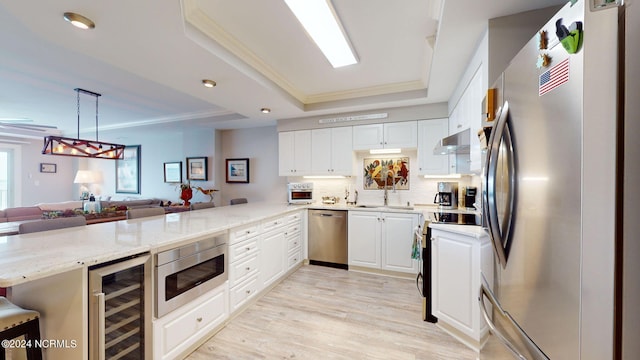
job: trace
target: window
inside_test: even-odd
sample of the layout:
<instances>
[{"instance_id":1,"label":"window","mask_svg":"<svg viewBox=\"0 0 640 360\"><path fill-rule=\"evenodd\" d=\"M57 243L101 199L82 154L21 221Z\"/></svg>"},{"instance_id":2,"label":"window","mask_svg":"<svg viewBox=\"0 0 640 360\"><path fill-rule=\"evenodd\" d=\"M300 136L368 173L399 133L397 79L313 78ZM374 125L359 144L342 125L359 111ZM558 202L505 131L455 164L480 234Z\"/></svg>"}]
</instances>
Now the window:
<instances>
[{"instance_id":1,"label":"window","mask_svg":"<svg viewBox=\"0 0 640 360\"><path fill-rule=\"evenodd\" d=\"M20 148L5 144L0 144L0 209L17 206L19 202L21 188L19 184L20 172L19 166Z\"/></svg>"}]
</instances>

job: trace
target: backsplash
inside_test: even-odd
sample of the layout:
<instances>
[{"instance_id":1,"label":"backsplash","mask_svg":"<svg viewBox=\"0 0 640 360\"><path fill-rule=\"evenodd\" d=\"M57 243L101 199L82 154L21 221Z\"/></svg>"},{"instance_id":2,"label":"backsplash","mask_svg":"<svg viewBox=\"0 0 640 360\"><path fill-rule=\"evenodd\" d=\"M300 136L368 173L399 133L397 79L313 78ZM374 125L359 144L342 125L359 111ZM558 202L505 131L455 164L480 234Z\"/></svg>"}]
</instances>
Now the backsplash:
<instances>
[{"instance_id":1,"label":"backsplash","mask_svg":"<svg viewBox=\"0 0 640 360\"><path fill-rule=\"evenodd\" d=\"M463 176L458 179L443 178L445 179L432 178L426 179L417 172L417 151L404 151L403 154L385 155L371 155L365 152L356 152L354 158L355 175L349 178L327 179L292 177L287 178L291 182L314 182L314 202L320 203L323 196L338 196L340 205L345 203L346 191L350 186L358 192L358 204L384 204L384 190L364 190L364 159L374 157L384 159L395 159L401 157L409 157L409 190L396 190L388 189L388 200L390 205L426 205L433 204L434 198L437 191L437 185L438 181L458 182L459 196L462 197L462 188L466 186L475 186L480 188L480 177L476 175L470 176Z\"/></svg>"}]
</instances>

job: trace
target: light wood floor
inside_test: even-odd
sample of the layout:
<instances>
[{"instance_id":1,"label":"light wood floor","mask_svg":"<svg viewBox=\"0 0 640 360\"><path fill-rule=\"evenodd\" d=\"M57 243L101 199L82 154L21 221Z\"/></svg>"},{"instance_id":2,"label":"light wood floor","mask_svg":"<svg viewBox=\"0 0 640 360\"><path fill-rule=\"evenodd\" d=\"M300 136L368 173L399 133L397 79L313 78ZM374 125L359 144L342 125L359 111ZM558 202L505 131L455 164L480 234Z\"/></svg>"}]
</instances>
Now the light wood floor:
<instances>
[{"instance_id":1,"label":"light wood floor","mask_svg":"<svg viewBox=\"0 0 640 360\"><path fill-rule=\"evenodd\" d=\"M232 321L228 325L189 356L188 360L221 359L426 359L432 360L443 359L469 360L477 358L477 354L454 339L433 324L421 320L421 299L415 285L415 281L354 272L318 266L307 265L302 267Z\"/></svg>"}]
</instances>

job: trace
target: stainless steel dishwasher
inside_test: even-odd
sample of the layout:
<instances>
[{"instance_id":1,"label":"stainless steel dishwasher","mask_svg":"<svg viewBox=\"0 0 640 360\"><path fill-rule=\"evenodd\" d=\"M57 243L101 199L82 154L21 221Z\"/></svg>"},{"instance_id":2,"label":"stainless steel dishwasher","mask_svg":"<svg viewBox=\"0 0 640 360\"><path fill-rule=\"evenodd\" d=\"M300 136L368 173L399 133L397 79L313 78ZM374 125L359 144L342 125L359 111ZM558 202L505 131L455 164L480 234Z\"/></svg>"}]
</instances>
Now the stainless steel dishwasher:
<instances>
[{"instance_id":1,"label":"stainless steel dishwasher","mask_svg":"<svg viewBox=\"0 0 640 360\"><path fill-rule=\"evenodd\" d=\"M309 210L308 234L309 258L310 264L334 267L344 269L348 269L348 245L347 238L348 234L347 227L347 211L341 210Z\"/></svg>"}]
</instances>

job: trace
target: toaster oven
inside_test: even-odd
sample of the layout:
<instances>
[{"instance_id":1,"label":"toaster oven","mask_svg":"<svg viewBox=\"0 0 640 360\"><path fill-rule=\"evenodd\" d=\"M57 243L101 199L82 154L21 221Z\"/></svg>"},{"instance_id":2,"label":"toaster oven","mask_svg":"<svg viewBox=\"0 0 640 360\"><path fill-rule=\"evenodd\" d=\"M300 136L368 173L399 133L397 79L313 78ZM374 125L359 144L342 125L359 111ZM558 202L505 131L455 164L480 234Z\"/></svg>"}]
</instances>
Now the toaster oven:
<instances>
[{"instance_id":1,"label":"toaster oven","mask_svg":"<svg viewBox=\"0 0 640 360\"><path fill-rule=\"evenodd\" d=\"M309 182L302 183L288 183L288 200L289 204L311 204L313 201L313 183Z\"/></svg>"}]
</instances>

